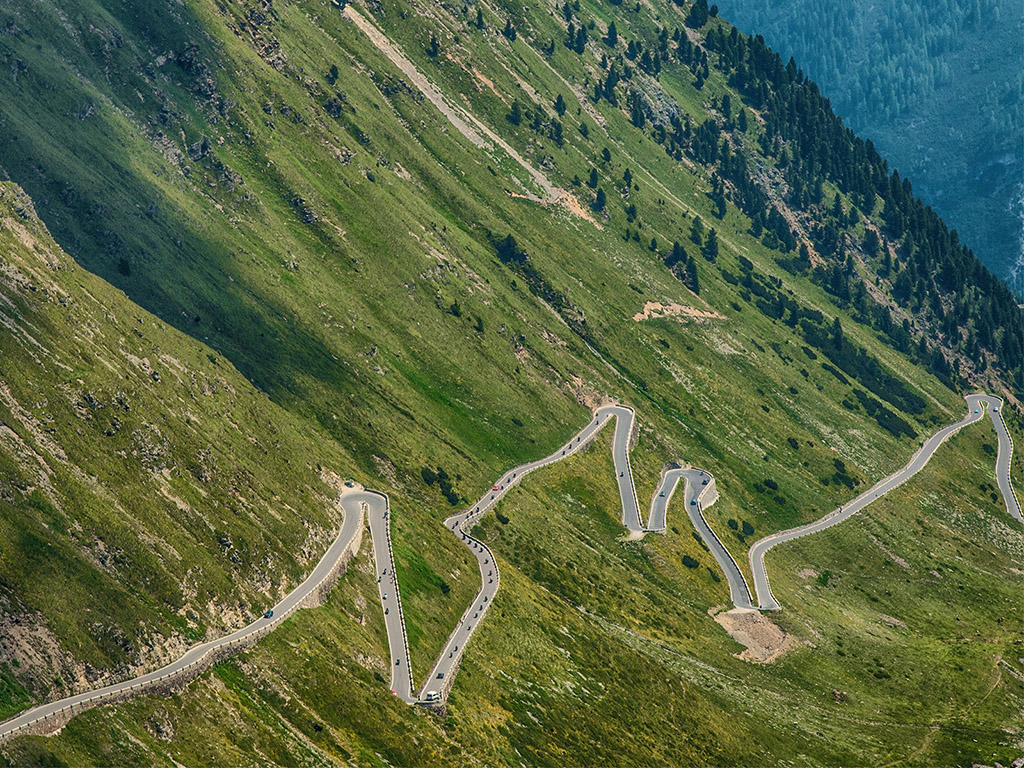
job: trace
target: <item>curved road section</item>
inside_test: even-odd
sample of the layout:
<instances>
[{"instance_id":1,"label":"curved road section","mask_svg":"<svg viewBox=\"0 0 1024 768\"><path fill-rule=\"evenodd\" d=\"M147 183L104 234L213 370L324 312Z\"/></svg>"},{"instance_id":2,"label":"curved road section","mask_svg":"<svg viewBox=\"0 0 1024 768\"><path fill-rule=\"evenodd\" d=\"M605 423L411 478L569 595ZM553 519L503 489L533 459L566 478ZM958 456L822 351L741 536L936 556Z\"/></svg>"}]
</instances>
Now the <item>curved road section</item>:
<instances>
[{"instance_id":1,"label":"curved road section","mask_svg":"<svg viewBox=\"0 0 1024 768\"><path fill-rule=\"evenodd\" d=\"M477 503L466 510L445 520L445 526L467 546L476 558L481 578L481 588L447 640L417 698L423 704L441 703L445 699L467 644L491 605L499 587L499 574L493 555L487 546L471 534L473 526L530 472L566 459L585 447L613 417L616 421L612 452L622 510L621 519L631 538L638 538L649 532L664 532L667 506L680 480L686 481L684 495L691 518L726 574L734 601L752 607L749 590L737 565L701 515L702 499L707 495L707 506L718 497L707 494L714 488L712 476L701 470L689 468L668 469L653 495L647 527L641 518L629 457L631 439L635 428L635 414L632 408L620 405L609 405L596 410L593 419L567 443L547 457L509 469ZM392 641L389 629L391 648L401 647L397 641Z\"/></svg>"},{"instance_id":2,"label":"curved road section","mask_svg":"<svg viewBox=\"0 0 1024 768\"><path fill-rule=\"evenodd\" d=\"M815 522L802 526L772 534L757 541L749 551L749 558L760 610L778 611L782 608L772 593L764 562L765 554L776 545L818 532L838 524L863 509L878 498L900 486L923 469L939 447L962 428L983 418L987 409L998 434L998 450L996 462L997 481L1009 513L1021 521L1021 508L1011 486L1009 477L1012 442L1001 415L1002 399L989 395L973 394L966 396L969 411L962 420L942 428L930 436L904 467L880 481L847 504L836 509Z\"/></svg>"},{"instance_id":3,"label":"curved road section","mask_svg":"<svg viewBox=\"0 0 1024 768\"><path fill-rule=\"evenodd\" d=\"M0 724L0 741L22 732L34 732L43 721L61 722L86 709L150 691L160 690L160 686L192 675L231 652L246 647L274 629L295 610L317 600L359 546L364 512L371 532L378 587L391 657L391 689L403 701L431 705L443 703L469 640L492 604L500 583L497 565L488 546L472 535L472 527L529 473L569 457L583 449L614 416L616 423L612 451L622 509L622 522L632 538L665 531L668 505L682 480L684 502L691 522L726 575L734 606L755 609L748 585L733 558L701 513L718 498L714 477L698 468L676 466L666 470L653 494L646 527L641 517L629 459L630 443L636 423L633 409L620 405L608 405L596 410L593 418L580 432L549 456L508 470L475 505L446 519L444 525L468 547L476 559L482 587L453 630L421 688L417 691L409 661L408 638L396 575L390 531L390 509L387 495L354 485L342 492L339 502L345 514L340 533L311 574L266 615L230 635L193 647L176 661L146 675L36 707ZM1021 507L1010 483L1010 461L1013 445L1001 414L1002 400L991 395L967 395L968 416L932 435L905 466L853 500L814 523L774 534L757 541L750 551L750 561L760 610L781 610L771 591L764 563L765 553L777 544L824 530L846 519L921 470L941 444L961 428L981 419L987 410L999 436L996 476L1009 513L1023 522Z\"/></svg>"},{"instance_id":4,"label":"curved road section","mask_svg":"<svg viewBox=\"0 0 1024 768\"><path fill-rule=\"evenodd\" d=\"M46 721L62 717L62 722L85 710L104 703L120 701L130 696L153 690L177 678L196 673L213 661L251 644L280 625L292 612L301 607L322 587L331 585L340 568L352 554L351 545L357 540L361 525L363 509L361 505L348 503L351 498L359 498L359 491L344 490L340 500L346 514L337 537L309 576L297 587L262 617L231 634L193 647L177 660L154 671L136 678L34 707L0 724L0 742Z\"/></svg>"}]
</instances>

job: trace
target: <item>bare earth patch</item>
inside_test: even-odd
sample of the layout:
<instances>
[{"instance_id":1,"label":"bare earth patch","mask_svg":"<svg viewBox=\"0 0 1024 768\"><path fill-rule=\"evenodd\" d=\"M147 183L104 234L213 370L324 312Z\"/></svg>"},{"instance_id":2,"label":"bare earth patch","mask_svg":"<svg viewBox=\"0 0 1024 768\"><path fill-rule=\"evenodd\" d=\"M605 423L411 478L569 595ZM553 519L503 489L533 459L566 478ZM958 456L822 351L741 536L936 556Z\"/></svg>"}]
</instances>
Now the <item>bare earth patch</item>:
<instances>
[{"instance_id":1,"label":"bare earth patch","mask_svg":"<svg viewBox=\"0 0 1024 768\"><path fill-rule=\"evenodd\" d=\"M744 651L735 655L742 660L764 664L770 663L798 645L799 641L772 622L758 611L735 608L714 616L714 620L721 625L732 638L746 647Z\"/></svg>"},{"instance_id":2,"label":"bare earth patch","mask_svg":"<svg viewBox=\"0 0 1024 768\"><path fill-rule=\"evenodd\" d=\"M649 301L644 304L643 310L632 317L635 322L665 317L686 317L697 320L725 320L725 316L713 311L707 311L675 303L665 304L658 302Z\"/></svg>"}]
</instances>

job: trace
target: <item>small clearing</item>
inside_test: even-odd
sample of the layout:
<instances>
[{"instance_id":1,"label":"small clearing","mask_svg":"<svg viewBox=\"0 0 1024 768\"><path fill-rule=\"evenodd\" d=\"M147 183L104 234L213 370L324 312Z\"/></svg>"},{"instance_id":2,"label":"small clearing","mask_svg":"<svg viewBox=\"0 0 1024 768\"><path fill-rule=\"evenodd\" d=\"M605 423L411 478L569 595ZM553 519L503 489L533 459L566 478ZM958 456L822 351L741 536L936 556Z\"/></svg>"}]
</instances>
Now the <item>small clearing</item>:
<instances>
[{"instance_id":1,"label":"small clearing","mask_svg":"<svg viewBox=\"0 0 1024 768\"><path fill-rule=\"evenodd\" d=\"M675 303L667 304L653 301L649 301L644 304L643 310L633 315L633 321L638 322L665 317L685 317L697 320L725 320L725 316L713 311L707 311Z\"/></svg>"},{"instance_id":2,"label":"small clearing","mask_svg":"<svg viewBox=\"0 0 1024 768\"><path fill-rule=\"evenodd\" d=\"M770 663L798 645L798 641L756 610L734 608L714 616L714 620L721 625L733 639L745 646L745 650L736 655L739 659L756 663L765 664Z\"/></svg>"}]
</instances>

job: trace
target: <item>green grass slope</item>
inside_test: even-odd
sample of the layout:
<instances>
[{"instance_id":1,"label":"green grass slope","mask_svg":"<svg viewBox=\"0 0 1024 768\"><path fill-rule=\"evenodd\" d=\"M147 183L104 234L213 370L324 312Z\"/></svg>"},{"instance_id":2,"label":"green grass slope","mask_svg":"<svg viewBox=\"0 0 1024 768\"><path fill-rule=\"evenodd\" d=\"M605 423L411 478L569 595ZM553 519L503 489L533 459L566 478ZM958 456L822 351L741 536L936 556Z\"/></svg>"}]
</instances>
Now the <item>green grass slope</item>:
<instances>
[{"instance_id":1,"label":"green grass slope","mask_svg":"<svg viewBox=\"0 0 1024 768\"><path fill-rule=\"evenodd\" d=\"M0 457L3 552L0 567L5 619L2 653L5 671L36 697L54 697L90 688L107 675L125 675L139 666L150 666L187 644L245 623L286 592L319 559L341 522L329 473L345 472L353 463L343 451L267 400L219 354L163 324L66 256L36 217L30 199L13 184L0 187L0 316L4 326L0 386ZM13 685L5 690L4 710L24 703Z\"/></svg>"},{"instance_id":2,"label":"green grass slope","mask_svg":"<svg viewBox=\"0 0 1024 768\"><path fill-rule=\"evenodd\" d=\"M43 624L73 660L105 673L146 660L139 646L97 646L90 617L162 652L229 620L209 605L254 605L317 556L333 519L321 466L391 493L395 547L415 674L422 675L474 591L472 559L438 523L510 465L543 455L587 421L589 405L606 396L636 405L641 429L633 462L643 496L667 461L687 461L715 472L722 497L709 518L739 559L760 535L813 519L905 462L926 434L963 414L962 386L987 385L1013 398L1013 324L978 287L952 297L919 275L903 305L892 298L924 248L886 228L884 206L840 189L829 180L807 207L785 202L801 144L768 134L772 114L747 107L748 131L737 128L742 97L714 51L706 75L667 55L657 78L626 53L627 40L658 51L660 30L699 42L728 28L719 19L697 32L683 25L688 8L581 3L579 8L550 6L369 3L355 6L459 109L464 108L581 206L543 205L531 175L498 143L470 140L332 3L196 1L139 12L134 2L77 0L66 4L9 2L0 12L0 49L16 76L0 81L0 168L27 190L56 243L15 205L5 217L5 264L29 260L17 227L29 228L68 269L48 275L48 295L89 289L69 310L26 288L7 291L25 323L4 331L4 380L19 402L69 457L69 466L103 481L82 503L110 529L130 529L138 507L153 538L116 542L134 558L123 570L92 563L69 514L56 514L30 491L11 495L13 529L46 532L11 541L11 613ZM598 445L577 460L536 475L482 526L505 570L498 603L470 649L443 720L403 706L387 692L387 648L365 551L322 610L301 613L246 655L221 665L171 700L149 698L77 717L56 739L20 738L4 749L12 763L328 764L337 761L402 764L875 762L875 752L913 752L920 721L900 721L880 737L864 702L844 729L821 702L820 682L787 664L832 672L832 659L807 646L762 669L732 657L740 649L707 614L728 592L677 509L666 536L622 544L607 452ZM747 162L821 270L796 263L739 204L743 186L730 178L719 204L722 165L697 158L697 126L709 119ZM55 691L56 661L18 673L16 648L2 680L9 712ZM784 599L786 628L803 639L802 621L835 627L834 609ZM691 119L685 154L666 153L668 115ZM634 73L617 87L617 104L592 95L611 64ZM836 689L860 690L878 678L856 665L835 673ZM1013 695L997 691L977 715L998 728ZM862 245L876 225L898 266L883 276L884 257ZM218 457L211 489L189 469L206 448ZM14 487L31 488L30 460L3 458ZM966 505L991 504L979 478L955 489ZM593 26L582 55L564 45L568 24ZM134 398L115 435L105 435L121 388ZM963 310L971 319L961 339L947 337L937 324ZM209 538L193 516L208 497L220 503ZM90 482L69 469L54 485L68 499ZM887 645L887 657L920 664L924 647ZM27 598L46 583L72 583L66 598ZM241 561L218 561L220 519ZM975 588L1000 591L1003 572L977 573ZM641 315L648 301L681 307L662 317ZM981 653L958 674L968 677L995 658ZM614 18L620 38L615 48L598 41ZM37 563L47 577L19 577L21 563ZM975 699L968 685L951 695L965 706ZM688 258L670 269L673 241ZM976 621L991 632L998 616L987 612ZM835 229L834 253L817 224ZM443 469L452 487L426 482ZM1001 546L971 532L974 547ZM928 625L929 643L950 641ZM77 556L54 559L47 544ZM495 244L512 233L515 251Z\"/></svg>"}]
</instances>

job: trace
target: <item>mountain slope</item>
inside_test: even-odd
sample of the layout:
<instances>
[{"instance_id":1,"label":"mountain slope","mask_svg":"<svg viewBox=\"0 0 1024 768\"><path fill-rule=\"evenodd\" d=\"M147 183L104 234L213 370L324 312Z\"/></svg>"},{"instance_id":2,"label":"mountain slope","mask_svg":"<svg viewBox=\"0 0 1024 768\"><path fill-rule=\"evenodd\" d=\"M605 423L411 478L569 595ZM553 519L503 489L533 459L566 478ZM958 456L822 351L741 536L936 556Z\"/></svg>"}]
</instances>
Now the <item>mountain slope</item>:
<instances>
[{"instance_id":1,"label":"mountain slope","mask_svg":"<svg viewBox=\"0 0 1024 768\"><path fill-rule=\"evenodd\" d=\"M1019 4L994 2L904 2L878 6L837 6L803 2L773 3L727 2L720 3L723 15L745 31L760 34L785 57L794 56L806 73L820 84L840 115L861 135L873 138L885 158L915 180L917 188L994 272L1010 282L1019 295L1024 291L1024 274L1021 270L1021 177L1024 161L1018 140L1024 125L1021 92L1024 55L1020 33L1024 18Z\"/></svg>"},{"instance_id":2,"label":"mountain slope","mask_svg":"<svg viewBox=\"0 0 1024 768\"><path fill-rule=\"evenodd\" d=\"M683 460L714 470L722 497L713 522L739 556L747 545L727 520L748 522L758 535L813 519L904 462L922 436L963 413L958 388L975 384L1019 392L1021 319L1004 291L863 144L844 131L804 81L792 78L767 50L687 8L445 6L374 3L353 8L416 68L400 69L346 12L318 3L192 3L138 15L131 2L5 6L3 46L18 76L5 82L0 166L27 189L60 245L135 302L209 347L193 346L190 360L229 363L269 398L266 417L244 419L259 443L288 423L297 436L280 451L284 466L336 467L392 495L396 554L414 669L426 669L472 594L473 564L438 524L461 499L474 498L505 467L543 455L587 421L587 406L607 396L636 404L644 427L634 462L639 488L651 488L665 461ZM386 691L386 645L365 553L323 610L300 615L243 658L220 666L171 702L149 699L77 717L57 740L19 739L6 749L14 762L249 762L402 762L654 762L875 761L872 708L900 690L880 681L877 698L854 696L849 733L818 742L830 715L790 716L820 699L824 668L842 690L880 679L864 661L833 665L811 646L764 670L731 657L738 647L707 614L729 594L685 525L637 545L621 544L595 452L575 471L539 477L485 527L503 564L503 592L467 656L444 721L404 707ZM1019 544L1020 530L1004 524L999 540L968 534L985 555L959 564L973 574L962 599L1020 587L1003 549ZM1019 693L1008 672L982 721L983 747L951 737L970 759L1010 754L996 723L1010 722ZM921 642L899 657L890 638L865 627L862 652L913 666L931 645L950 645L945 614L920 626ZM977 620L995 638L963 667L964 681L1011 653L992 607ZM886 752L910 754L924 719L894 708ZM824 607L778 619L802 640L840 626ZM973 478L949 494L950 504L998 520L999 511ZM296 576L295 546L281 535L263 558ZM258 478L282 462L238 452L240 466ZM233 588L202 565L215 599L228 600ZM119 627L144 611L129 604L103 621ZM627 612L615 596L639 593L648 610ZM303 485L283 471L279 495L290 500ZM13 676L41 696L40 674ZM97 665L144 661L128 650ZM72 344L54 330L41 341L54 348ZM950 695L964 707L976 700L966 686ZM894 524L910 549L910 516ZM56 641L71 646L74 632L55 625ZM686 699L651 719L676 690ZM908 496L924 521L938 512ZM965 438L967 455L984 450L978 436ZM753 703L783 701L772 715ZM161 327L174 348L187 341ZM443 112L423 91L442 93ZM175 526L188 517L167 507Z\"/></svg>"},{"instance_id":3,"label":"mountain slope","mask_svg":"<svg viewBox=\"0 0 1024 768\"><path fill-rule=\"evenodd\" d=\"M40 223L25 193L8 183L0 190L4 267L0 299L3 324L2 404L4 540L3 595L6 616L4 663L22 665L13 675L30 686L32 695L50 697L93 687L110 674L123 675L137 665L149 666L206 635L216 635L252 616L318 559L341 519L329 479L352 462L334 443L311 439L308 428L261 396L225 360L193 340L171 330L65 256Z\"/></svg>"}]
</instances>

